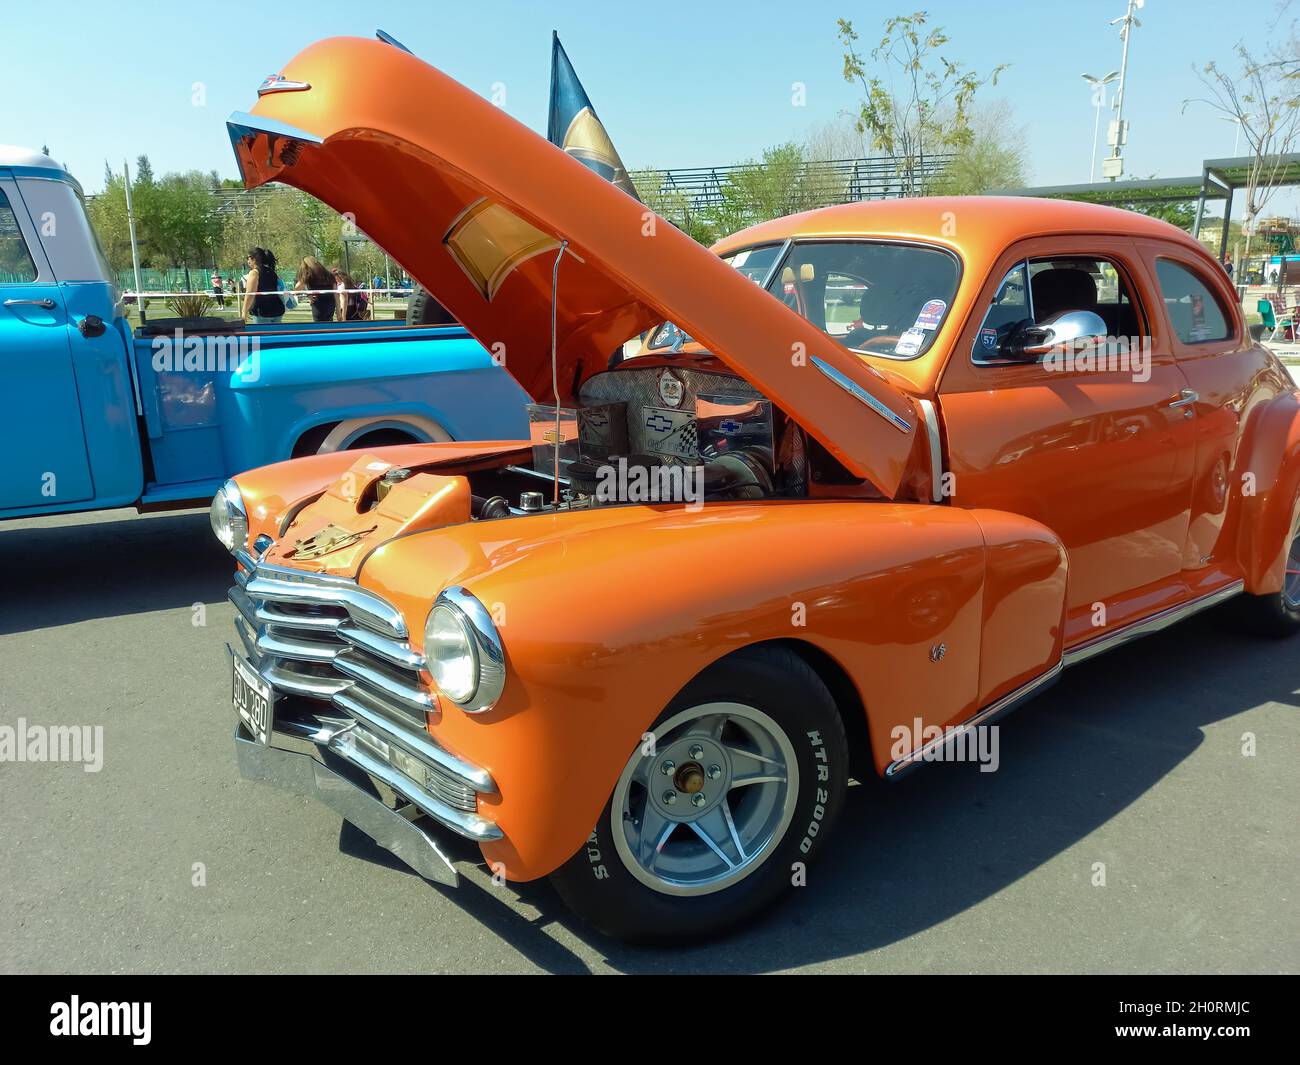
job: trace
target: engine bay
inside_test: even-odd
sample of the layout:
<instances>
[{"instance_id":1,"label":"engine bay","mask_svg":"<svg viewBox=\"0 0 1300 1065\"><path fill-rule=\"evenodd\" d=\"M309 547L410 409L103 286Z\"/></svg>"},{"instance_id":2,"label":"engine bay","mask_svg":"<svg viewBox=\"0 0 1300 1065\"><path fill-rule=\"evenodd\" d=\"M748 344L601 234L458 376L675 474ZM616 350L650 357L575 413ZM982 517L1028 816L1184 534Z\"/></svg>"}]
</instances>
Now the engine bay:
<instances>
[{"instance_id":1,"label":"engine bay","mask_svg":"<svg viewBox=\"0 0 1300 1065\"><path fill-rule=\"evenodd\" d=\"M706 501L805 496L808 489L804 434L745 380L729 373L657 363L643 367L620 367L592 376L582 384L576 406L530 405L528 409L532 463L470 474L474 518L489 519L544 511L639 503L702 503Z\"/></svg>"}]
</instances>

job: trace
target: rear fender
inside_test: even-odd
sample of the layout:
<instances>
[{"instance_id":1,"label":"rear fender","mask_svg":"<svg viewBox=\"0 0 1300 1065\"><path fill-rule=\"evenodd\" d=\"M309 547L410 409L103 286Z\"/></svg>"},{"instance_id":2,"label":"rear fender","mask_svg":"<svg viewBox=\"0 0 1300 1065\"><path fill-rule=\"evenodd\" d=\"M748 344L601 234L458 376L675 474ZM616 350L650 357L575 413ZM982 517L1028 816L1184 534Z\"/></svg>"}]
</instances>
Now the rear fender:
<instances>
[{"instance_id":1,"label":"rear fender","mask_svg":"<svg viewBox=\"0 0 1300 1065\"><path fill-rule=\"evenodd\" d=\"M1240 496L1241 523L1237 540L1238 556L1248 592L1257 595L1277 593L1283 585L1287 549L1300 519L1300 399L1295 392L1284 392L1257 411L1248 427L1245 455L1239 465L1240 483L1233 488Z\"/></svg>"}]
</instances>

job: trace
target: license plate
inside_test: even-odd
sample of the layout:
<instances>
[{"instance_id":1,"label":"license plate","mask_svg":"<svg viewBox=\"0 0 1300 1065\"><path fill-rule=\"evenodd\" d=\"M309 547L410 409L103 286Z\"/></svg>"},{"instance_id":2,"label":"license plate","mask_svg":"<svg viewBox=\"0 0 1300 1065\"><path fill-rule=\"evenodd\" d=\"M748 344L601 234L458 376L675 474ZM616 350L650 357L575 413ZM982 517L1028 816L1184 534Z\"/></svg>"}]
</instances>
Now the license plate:
<instances>
[{"instance_id":1,"label":"license plate","mask_svg":"<svg viewBox=\"0 0 1300 1065\"><path fill-rule=\"evenodd\" d=\"M232 702L242 721L259 743L266 744L271 730L274 698L272 687L240 659L232 656Z\"/></svg>"}]
</instances>

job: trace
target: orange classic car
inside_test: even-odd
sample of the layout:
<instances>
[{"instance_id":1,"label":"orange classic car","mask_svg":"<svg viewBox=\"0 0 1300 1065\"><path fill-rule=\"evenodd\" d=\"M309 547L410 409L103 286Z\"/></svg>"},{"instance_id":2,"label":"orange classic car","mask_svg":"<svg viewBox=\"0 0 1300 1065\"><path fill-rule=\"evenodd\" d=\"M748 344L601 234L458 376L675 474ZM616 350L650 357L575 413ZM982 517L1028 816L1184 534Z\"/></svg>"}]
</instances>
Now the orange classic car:
<instances>
[{"instance_id":1,"label":"orange classic car","mask_svg":"<svg viewBox=\"0 0 1300 1065\"><path fill-rule=\"evenodd\" d=\"M1155 219L1094 205L1012 198L910 199L849 204L767 222L706 249L485 100L415 57L382 41L334 38L311 46L262 86L254 111L230 118L230 135L246 184L285 181L354 218L487 347L532 396L530 440L416 445L314 456L240 474L213 500L213 529L237 559L232 683L241 774L318 797L430 880L455 883L448 833L474 840L490 870L513 882L549 876L566 902L598 930L636 940L708 935L739 923L784 893L825 846L853 776L899 774L943 756L1080 661L1234 597L1242 623L1279 636L1300 628L1300 404L1284 367L1249 337L1230 281L1194 239ZM622 359L623 344L641 335L641 353Z\"/></svg>"}]
</instances>

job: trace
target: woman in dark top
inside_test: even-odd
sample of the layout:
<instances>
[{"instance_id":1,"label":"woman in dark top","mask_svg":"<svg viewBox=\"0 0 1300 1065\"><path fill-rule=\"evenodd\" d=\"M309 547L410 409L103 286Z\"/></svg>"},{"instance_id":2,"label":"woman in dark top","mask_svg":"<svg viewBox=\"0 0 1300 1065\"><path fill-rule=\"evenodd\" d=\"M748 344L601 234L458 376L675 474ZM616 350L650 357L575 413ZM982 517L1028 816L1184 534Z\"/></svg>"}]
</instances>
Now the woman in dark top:
<instances>
[{"instance_id":1,"label":"woman in dark top","mask_svg":"<svg viewBox=\"0 0 1300 1065\"><path fill-rule=\"evenodd\" d=\"M244 279L245 294L243 300L242 313L244 317L258 324L271 324L280 322L286 312L283 299L278 293L279 283L276 271L276 260L274 254L266 249L255 247L249 251L247 258L249 270Z\"/></svg>"},{"instance_id":2,"label":"woman in dark top","mask_svg":"<svg viewBox=\"0 0 1300 1065\"><path fill-rule=\"evenodd\" d=\"M302 261L295 280L295 291L310 291L309 299L314 323L334 321L336 305L335 280L332 274L319 260L312 256L307 256Z\"/></svg>"}]
</instances>

